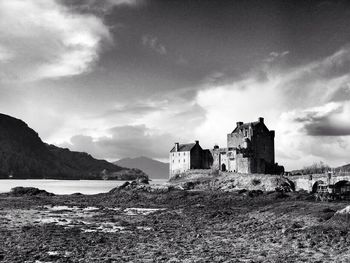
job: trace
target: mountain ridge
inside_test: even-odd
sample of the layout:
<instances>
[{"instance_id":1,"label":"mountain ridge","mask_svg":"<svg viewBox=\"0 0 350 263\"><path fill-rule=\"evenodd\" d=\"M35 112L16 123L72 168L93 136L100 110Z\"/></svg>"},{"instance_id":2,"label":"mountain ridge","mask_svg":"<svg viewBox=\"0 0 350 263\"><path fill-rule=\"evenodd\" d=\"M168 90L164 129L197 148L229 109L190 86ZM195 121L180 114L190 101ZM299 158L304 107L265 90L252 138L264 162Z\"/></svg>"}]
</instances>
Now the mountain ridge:
<instances>
[{"instance_id":1,"label":"mountain ridge","mask_svg":"<svg viewBox=\"0 0 350 263\"><path fill-rule=\"evenodd\" d=\"M15 179L19 178L24 179L40 179L44 178L49 179L102 179L133 180L139 177L146 177L145 173L138 169L133 169L125 168L115 165L104 160L97 160L87 153L71 151L67 149L44 143L37 132L28 126L24 121L5 114L0 114L0 178L9 178L9 176Z\"/></svg>"},{"instance_id":2,"label":"mountain ridge","mask_svg":"<svg viewBox=\"0 0 350 263\"><path fill-rule=\"evenodd\" d=\"M132 158L128 157L124 158L117 161L113 162L114 164L123 166L129 168L135 168L140 169L146 173L151 179L168 179L169 175L169 164L167 163L162 162L143 156Z\"/></svg>"}]
</instances>

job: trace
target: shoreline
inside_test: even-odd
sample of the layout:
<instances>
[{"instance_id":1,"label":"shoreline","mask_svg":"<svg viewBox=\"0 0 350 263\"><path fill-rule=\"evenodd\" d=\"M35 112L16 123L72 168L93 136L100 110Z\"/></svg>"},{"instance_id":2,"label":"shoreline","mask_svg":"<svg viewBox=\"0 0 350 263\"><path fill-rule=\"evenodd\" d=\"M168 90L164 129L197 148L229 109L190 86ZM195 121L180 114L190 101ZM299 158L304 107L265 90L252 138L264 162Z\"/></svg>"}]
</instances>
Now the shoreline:
<instances>
[{"instance_id":1,"label":"shoreline","mask_svg":"<svg viewBox=\"0 0 350 263\"><path fill-rule=\"evenodd\" d=\"M337 212L347 207L348 203L344 202L321 203L315 202L313 196L304 192L292 192L288 193L274 192L242 191L184 190L169 187L167 191L149 191L145 188L126 188L118 187L107 193L92 195L29 195L15 196L8 194L0 194L0 241L3 245L0 250L4 262L170 262L331 262L346 262L350 260L348 249L350 242L347 221Z\"/></svg>"},{"instance_id":2,"label":"shoreline","mask_svg":"<svg viewBox=\"0 0 350 263\"><path fill-rule=\"evenodd\" d=\"M116 187L117 187L123 184L128 181L116 181L94 180L70 180L36 179L18 180L14 180L10 179L0 181L0 193L5 193L10 191L14 187L20 186L29 187L34 187L42 189L57 194L70 194L78 192L84 194L90 194L105 193ZM163 181L160 181L156 179L148 182L151 184L165 184L167 180Z\"/></svg>"}]
</instances>

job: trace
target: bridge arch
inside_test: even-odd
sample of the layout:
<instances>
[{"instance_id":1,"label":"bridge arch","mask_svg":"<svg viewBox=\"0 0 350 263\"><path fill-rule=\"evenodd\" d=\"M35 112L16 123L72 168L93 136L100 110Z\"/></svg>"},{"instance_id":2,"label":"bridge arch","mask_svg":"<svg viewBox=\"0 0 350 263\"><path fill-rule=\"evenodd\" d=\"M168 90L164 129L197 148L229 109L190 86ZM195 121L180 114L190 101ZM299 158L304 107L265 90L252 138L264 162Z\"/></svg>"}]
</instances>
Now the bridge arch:
<instances>
[{"instance_id":1,"label":"bridge arch","mask_svg":"<svg viewBox=\"0 0 350 263\"><path fill-rule=\"evenodd\" d=\"M341 180L337 182L334 185L335 191L338 193L350 192L350 180Z\"/></svg>"},{"instance_id":2,"label":"bridge arch","mask_svg":"<svg viewBox=\"0 0 350 263\"><path fill-rule=\"evenodd\" d=\"M317 180L317 181L313 183L312 188L312 193L316 193L319 185L324 184L326 183L322 180Z\"/></svg>"}]
</instances>

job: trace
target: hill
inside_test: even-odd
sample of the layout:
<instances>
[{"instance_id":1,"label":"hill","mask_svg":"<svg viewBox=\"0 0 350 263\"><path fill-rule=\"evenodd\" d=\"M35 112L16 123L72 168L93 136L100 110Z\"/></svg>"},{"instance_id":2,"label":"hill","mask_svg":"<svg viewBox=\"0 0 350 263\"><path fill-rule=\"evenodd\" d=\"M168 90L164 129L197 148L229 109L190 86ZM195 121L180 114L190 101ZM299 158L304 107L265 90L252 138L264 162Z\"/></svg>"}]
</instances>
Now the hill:
<instances>
[{"instance_id":1,"label":"hill","mask_svg":"<svg viewBox=\"0 0 350 263\"><path fill-rule=\"evenodd\" d=\"M7 178L11 175L14 178L37 178L66 179L109 179L132 180L138 177L146 176L143 172L137 169L129 169L118 166L103 160L94 159L91 155L81 152L75 152L44 143L36 132L32 129L23 121L4 114L0 114L0 178Z\"/></svg>"},{"instance_id":2,"label":"hill","mask_svg":"<svg viewBox=\"0 0 350 263\"><path fill-rule=\"evenodd\" d=\"M337 171L344 172L350 172L350 164L347 164L336 168L335 170Z\"/></svg>"},{"instance_id":3,"label":"hill","mask_svg":"<svg viewBox=\"0 0 350 263\"><path fill-rule=\"evenodd\" d=\"M141 170L145 172L150 178L157 179L168 179L169 175L169 164L151 159L152 158L142 157L139 157L135 158L125 158L114 162L114 164L129 168L136 168Z\"/></svg>"}]
</instances>

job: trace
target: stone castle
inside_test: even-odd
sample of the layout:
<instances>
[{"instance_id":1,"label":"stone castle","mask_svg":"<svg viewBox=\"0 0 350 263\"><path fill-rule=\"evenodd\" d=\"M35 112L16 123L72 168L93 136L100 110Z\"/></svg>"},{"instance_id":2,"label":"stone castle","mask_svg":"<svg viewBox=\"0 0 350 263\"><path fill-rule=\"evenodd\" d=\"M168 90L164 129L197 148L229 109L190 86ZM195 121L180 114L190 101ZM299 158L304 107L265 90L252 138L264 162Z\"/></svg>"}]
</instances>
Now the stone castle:
<instances>
[{"instance_id":1,"label":"stone castle","mask_svg":"<svg viewBox=\"0 0 350 263\"><path fill-rule=\"evenodd\" d=\"M279 174L284 172L283 166L279 166L275 161L274 141L275 133L273 130L269 130L264 123L264 118L259 117L258 121L249 123L238 122L234 130L227 135L227 148L221 148L217 145L212 149L203 149L199 144L199 140L194 143L184 144L175 143L175 146L171 149L169 157L170 165L170 169L169 173L171 178L192 169L210 169L236 173L249 173L272 174Z\"/></svg>"}]
</instances>

